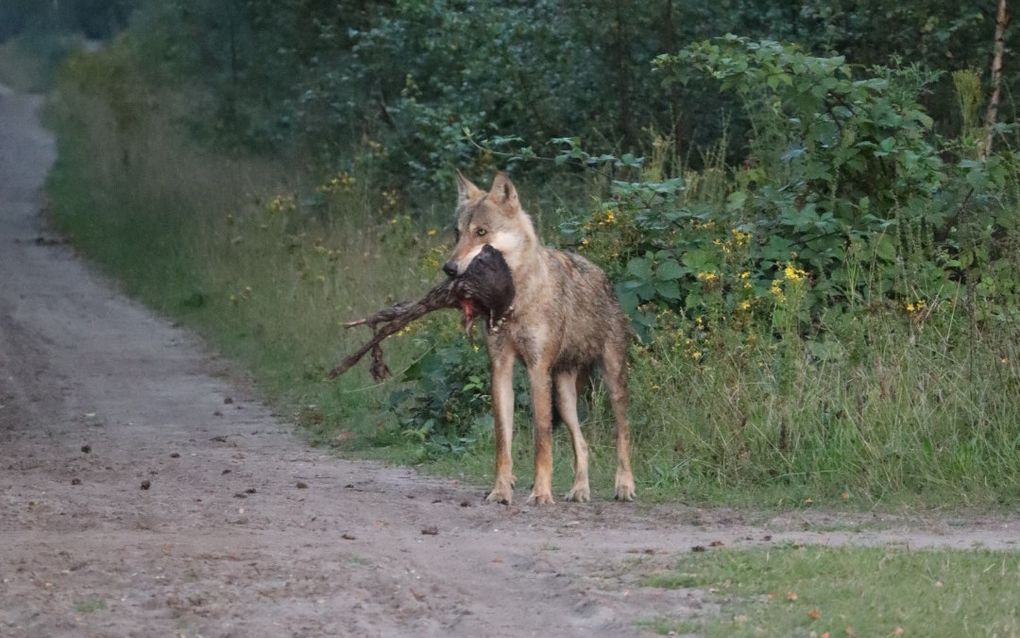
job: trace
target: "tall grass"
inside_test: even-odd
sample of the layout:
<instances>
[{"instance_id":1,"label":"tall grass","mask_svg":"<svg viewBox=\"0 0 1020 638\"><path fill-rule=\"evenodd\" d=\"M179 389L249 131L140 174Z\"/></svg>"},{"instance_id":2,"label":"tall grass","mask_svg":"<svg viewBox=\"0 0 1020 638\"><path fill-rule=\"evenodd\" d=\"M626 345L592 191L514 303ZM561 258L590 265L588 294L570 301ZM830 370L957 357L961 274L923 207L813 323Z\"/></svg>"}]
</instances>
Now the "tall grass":
<instances>
[{"instance_id":1,"label":"tall grass","mask_svg":"<svg viewBox=\"0 0 1020 638\"><path fill-rule=\"evenodd\" d=\"M374 384L360 368L333 385L322 378L338 357L368 335L344 331L339 324L425 290L436 278L443 236L404 215L399 199L359 174L317 175L296 157L277 159L219 153L193 142L180 118L189 96L156 91L138 82L112 90L74 78L65 78L54 111L61 157L49 185L55 221L82 250L124 283L126 290L164 313L191 325L252 371L270 397L287 406L316 439L377 456L429 463L429 467L484 482L491 478L492 436L483 419L446 453L427 447L390 411L390 394L400 383ZM821 337L808 337L781 321L762 327L736 321L706 333L694 319L634 350L631 388L635 465L640 492L646 497L797 505L824 501L865 505L889 499L931 504L1013 502L1020 493L1020 333L1014 321L974 320L966 298L933 299L923 314L881 304L850 319L833 318ZM614 437L603 389L596 387L586 404L595 493L609 493ZM393 370L402 369L438 343L458 339L451 317L438 317L412 336L392 339L386 350ZM522 418L516 443L517 474L527 477L531 457L527 418ZM570 479L566 432L558 431L556 483L565 489ZM713 168L702 179L725 179L725 173ZM692 345L688 336L701 331L702 338Z\"/></svg>"},{"instance_id":2,"label":"tall grass","mask_svg":"<svg viewBox=\"0 0 1020 638\"><path fill-rule=\"evenodd\" d=\"M706 495L721 486L765 493L791 504L851 499L866 503L887 497L970 503L1015 499L1020 485L1020 387L1015 332L991 330L970 336L957 330L951 307L920 327L891 311L831 330L823 343L787 333L779 342L767 334L729 334L710 347L696 363L683 351L676 356L649 354L636 368L635 387L645 427L638 429L647 481L667 493L687 489Z\"/></svg>"}]
</instances>

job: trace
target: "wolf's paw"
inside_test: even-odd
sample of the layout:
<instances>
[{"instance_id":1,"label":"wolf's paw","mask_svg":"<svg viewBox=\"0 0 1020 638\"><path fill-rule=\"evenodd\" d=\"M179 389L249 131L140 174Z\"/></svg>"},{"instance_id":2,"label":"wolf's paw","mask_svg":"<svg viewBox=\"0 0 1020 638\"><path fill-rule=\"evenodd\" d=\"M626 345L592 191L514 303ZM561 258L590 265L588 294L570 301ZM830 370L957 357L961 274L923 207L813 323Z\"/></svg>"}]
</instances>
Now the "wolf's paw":
<instances>
[{"instance_id":1,"label":"wolf's paw","mask_svg":"<svg viewBox=\"0 0 1020 638\"><path fill-rule=\"evenodd\" d=\"M615 481L615 500L630 501L634 500L636 493L633 477L629 472L626 473L618 472Z\"/></svg>"},{"instance_id":2,"label":"wolf's paw","mask_svg":"<svg viewBox=\"0 0 1020 638\"><path fill-rule=\"evenodd\" d=\"M584 483L583 485L574 485L570 491L565 494L565 500L577 502L590 502L590 489L588 484Z\"/></svg>"},{"instance_id":3,"label":"wolf's paw","mask_svg":"<svg viewBox=\"0 0 1020 638\"><path fill-rule=\"evenodd\" d=\"M526 502L530 505L544 505L553 504L554 502L551 492L544 492L540 493L536 491L532 491Z\"/></svg>"},{"instance_id":4,"label":"wolf's paw","mask_svg":"<svg viewBox=\"0 0 1020 638\"><path fill-rule=\"evenodd\" d=\"M497 503L506 505L510 505L512 502L513 493L511 485L497 485L489 494L486 500L489 502Z\"/></svg>"}]
</instances>

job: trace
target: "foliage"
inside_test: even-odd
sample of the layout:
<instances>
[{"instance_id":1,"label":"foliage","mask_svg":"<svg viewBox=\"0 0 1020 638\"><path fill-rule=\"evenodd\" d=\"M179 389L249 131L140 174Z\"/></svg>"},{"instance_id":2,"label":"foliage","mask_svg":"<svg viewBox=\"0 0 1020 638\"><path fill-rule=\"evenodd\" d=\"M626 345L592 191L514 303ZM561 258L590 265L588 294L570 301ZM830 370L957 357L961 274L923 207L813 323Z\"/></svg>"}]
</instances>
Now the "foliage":
<instances>
[{"instance_id":1,"label":"foliage","mask_svg":"<svg viewBox=\"0 0 1020 638\"><path fill-rule=\"evenodd\" d=\"M458 339L444 333L443 326L450 326L447 321L437 327L433 321L433 328L429 330L428 341L441 344L427 350L424 355L405 370L401 381L408 383L390 395L391 409L401 416L400 422L406 436L421 444L426 453L463 455L479 436L492 428L491 399L488 386L488 359L477 344L464 348Z\"/></svg>"},{"instance_id":2,"label":"foliage","mask_svg":"<svg viewBox=\"0 0 1020 638\"><path fill-rule=\"evenodd\" d=\"M209 98L193 103L192 123L204 134L233 145L263 150L297 147L330 171L357 145L376 143L377 175L403 187L448 188L453 167L487 171L514 159L518 169L547 175L550 167L535 157L555 155L554 138L576 137L599 154L637 153L645 143L645 126L664 132L676 145L677 158L698 163L697 150L715 143L728 116L733 131L744 131L744 113L731 113L726 98L703 82L665 89L646 71L654 58L709 36L735 31L752 38L769 35L802 44L805 50L825 56L842 54L853 64L887 63L892 56L940 69L986 68L993 15L977 0L936 7L922 0L889 5L877 2L809 2L796 6L766 6L746 0L728 3L659 1L628 7L603 0L576 7L546 0L530 3L463 2L459 0L400 0L393 2L300 0L227 2L174 0L141 2L130 29L148 73L163 83L194 82L207 86ZM945 127L956 126L947 81L935 87L939 100L927 100L928 108ZM530 151L503 156L490 151L513 138Z\"/></svg>"},{"instance_id":3,"label":"foliage","mask_svg":"<svg viewBox=\"0 0 1020 638\"><path fill-rule=\"evenodd\" d=\"M745 317L758 310L767 317L789 308L788 295L795 286L804 297L796 312L805 320L838 310L852 312L863 304L954 297L967 282L975 283L981 303L1009 314L1019 290L1000 274L1017 266L1010 247L1016 240L1015 183L1010 182L1012 155L1004 154L985 162L974 160L971 141L943 143L931 132L932 121L918 101L932 77L913 67L899 70L873 66L870 76L857 78L842 58L817 58L790 46L731 37L700 43L656 61L667 82L684 82L697 75L709 76L740 97L754 131L740 166L730 169L717 151L705 169L663 178L664 167L651 165L646 170L660 179L613 182L609 197L585 220L564 223L564 234L615 274L621 301L641 327L650 328L660 312ZM959 223L976 197L990 207L981 220L1000 239L972 243L975 227ZM942 158L958 156L955 166ZM975 262L975 249L985 256Z\"/></svg>"}]
</instances>

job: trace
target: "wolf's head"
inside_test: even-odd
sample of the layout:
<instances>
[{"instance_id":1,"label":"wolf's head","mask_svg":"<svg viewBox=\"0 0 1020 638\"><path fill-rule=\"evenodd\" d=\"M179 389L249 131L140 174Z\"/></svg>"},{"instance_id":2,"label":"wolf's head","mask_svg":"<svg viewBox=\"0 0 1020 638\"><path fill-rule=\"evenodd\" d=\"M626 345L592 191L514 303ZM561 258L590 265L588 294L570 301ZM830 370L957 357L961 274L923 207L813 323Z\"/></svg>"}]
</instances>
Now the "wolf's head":
<instances>
[{"instance_id":1,"label":"wolf's head","mask_svg":"<svg viewBox=\"0 0 1020 638\"><path fill-rule=\"evenodd\" d=\"M472 261L488 244L501 253L513 272L539 243L531 220L521 207L516 189L506 174L501 172L496 174L489 192L484 192L457 171L458 203L456 210L456 244L450 257L443 266L443 271L451 278L464 273Z\"/></svg>"}]
</instances>

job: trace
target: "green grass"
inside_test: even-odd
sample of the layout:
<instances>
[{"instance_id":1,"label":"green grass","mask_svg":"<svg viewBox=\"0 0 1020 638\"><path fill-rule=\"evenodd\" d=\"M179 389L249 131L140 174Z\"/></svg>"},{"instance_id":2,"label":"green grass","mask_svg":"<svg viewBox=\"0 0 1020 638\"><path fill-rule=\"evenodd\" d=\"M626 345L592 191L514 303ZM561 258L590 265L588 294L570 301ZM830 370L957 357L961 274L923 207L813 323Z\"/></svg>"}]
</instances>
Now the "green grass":
<instances>
[{"instance_id":1,"label":"green grass","mask_svg":"<svg viewBox=\"0 0 1020 638\"><path fill-rule=\"evenodd\" d=\"M48 187L55 223L90 257L145 303L201 332L212 344L252 372L266 397L284 407L316 442L356 455L411 464L485 485L492 480L493 444L487 417L471 415L447 448L413 434L422 423L400 423L407 413L391 410L391 393L403 388L424 395L424 384L374 383L361 365L335 383L324 380L326 371L369 335L366 330L344 331L342 322L423 293L438 279L444 237L426 230L438 222L411 221L407 207L356 169L342 180L320 179L299 157L267 158L214 152L192 140L180 121L192 94L156 90L126 72L108 75L101 58L77 58L64 78L53 116L61 155ZM931 299L932 315L921 325L899 307L878 304L855 315L828 317L822 342L781 326L726 326L705 332L694 320L633 353L631 414L639 498L798 508L812 503L854 508L882 506L1010 506L1020 495L1020 329L1012 319L976 321L962 298ZM451 313L441 314L386 344L387 361L397 374L439 345L469 350ZM613 427L603 389L585 401L594 495L609 496L614 468ZM522 489L529 485L532 443L524 399L520 403L514 454ZM569 449L564 429L556 430L556 491L563 492L571 485ZM443 407L456 415L486 404L484 394ZM465 382L449 375L455 391Z\"/></svg>"},{"instance_id":2,"label":"green grass","mask_svg":"<svg viewBox=\"0 0 1020 638\"><path fill-rule=\"evenodd\" d=\"M1020 554L977 550L965 551L805 546L747 550L725 550L687 556L680 561L674 571L648 579L647 586L709 590L708 599L721 605L721 614L692 619L658 619L650 625L660 632L690 632L710 637L751 636L820 637L924 636L928 638L987 637L1020 637Z\"/></svg>"}]
</instances>

